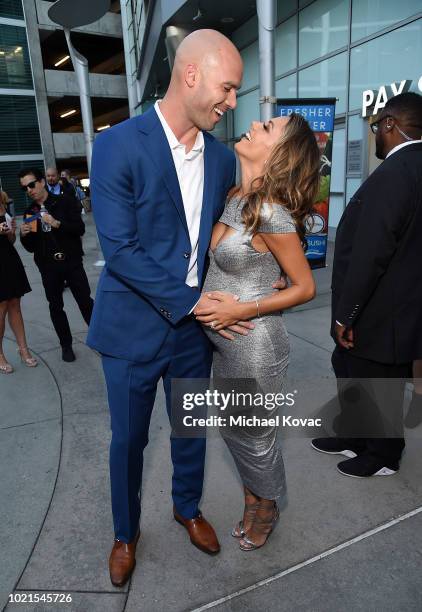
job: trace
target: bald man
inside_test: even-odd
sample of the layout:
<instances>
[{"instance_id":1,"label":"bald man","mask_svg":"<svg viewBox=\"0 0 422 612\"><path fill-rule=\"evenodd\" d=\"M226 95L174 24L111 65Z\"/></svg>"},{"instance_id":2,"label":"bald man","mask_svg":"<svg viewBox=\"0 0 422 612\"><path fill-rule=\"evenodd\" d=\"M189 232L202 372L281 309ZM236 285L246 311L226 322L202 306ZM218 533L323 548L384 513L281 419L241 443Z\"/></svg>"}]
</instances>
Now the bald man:
<instances>
[{"instance_id":1,"label":"bald man","mask_svg":"<svg viewBox=\"0 0 422 612\"><path fill-rule=\"evenodd\" d=\"M59 181L60 177L58 171L56 167L48 167L46 171L46 186L48 191L54 195L61 195L65 194L72 197L75 197L75 191L72 185L68 183L62 184Z\"/></svg>"},{"instance_id":2,"label":"bald man","mask_svg":"<svg viewBox=\"0 0 422 612\"><path fill-rule=\"evenodd\" d=\"M147 445L149 424L158 381L163 380L169 418L171 413L171 379L209 378L211 365L211 347L200 326L191 314L195 304L206 305L210 302L201 292L212 227L222 213L226 196L235 181L235 159L233 153L209 134L226 112L236 107L236 92L242 80L242 62L238 51L226 37L213 30L199 30L189 35L178 48L169 88L164 98L142 115L121 123L98 135L93 152L91 182L93 211L106 264L100 279L87 343L101 353L111 416L110 476L115 539L109 562L111 582L116 586L123 586L135 567L135 549L139 537L140 495L144 449ZM174 519L185 527L192 543L205 553L216 554L220 548L215 532L199 510L204 478L205 439L172 437L170 442L173 467L172 490ZM241 326L233 331L245 332Z\"/></svg>"}]
</instances>

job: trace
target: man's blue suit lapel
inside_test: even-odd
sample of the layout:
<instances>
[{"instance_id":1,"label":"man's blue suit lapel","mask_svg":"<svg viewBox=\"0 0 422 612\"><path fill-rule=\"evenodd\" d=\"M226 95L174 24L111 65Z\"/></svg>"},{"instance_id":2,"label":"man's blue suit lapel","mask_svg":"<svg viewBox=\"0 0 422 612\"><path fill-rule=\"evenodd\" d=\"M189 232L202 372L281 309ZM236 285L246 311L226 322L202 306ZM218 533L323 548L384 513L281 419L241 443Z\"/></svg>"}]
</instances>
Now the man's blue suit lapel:
<instances>
[{"instance_id":1,"label":"man's blue suit lapel","mask_svg":"<svg viewBox=\"0 0 422 612\"><path fill-rule=\"evenodd\" d=\"M138 129L147 136L148 142L144 143L159 172L162 177L173 202L177 209L179 216L187 234L189 235L181 192L171 151L165 134L155 110L152 108L138 118ZM215 205L214 197L217 180L217 166L218 156L216 152L216 140L204 131L204 184L198 248L198 278L201 283L205 258L210 240L213 222L213 213Z\"/></svg>"},{"instance_id":2,"label":"man's blue suit lapel","mask_svg":"<svg viewBox=\"0 0 422 612\"><path fill-rule=\"evenodd\" d=\"M157 167L157 170L162 177L173 202L177 210L185 231L189 235L183 202L177 175L172 155L168 141L157 114L154 108L150 108L145 114L138 116L138 129L147 136L148 140L146 146L148 153Z\"/></svg>"}]
</instances>

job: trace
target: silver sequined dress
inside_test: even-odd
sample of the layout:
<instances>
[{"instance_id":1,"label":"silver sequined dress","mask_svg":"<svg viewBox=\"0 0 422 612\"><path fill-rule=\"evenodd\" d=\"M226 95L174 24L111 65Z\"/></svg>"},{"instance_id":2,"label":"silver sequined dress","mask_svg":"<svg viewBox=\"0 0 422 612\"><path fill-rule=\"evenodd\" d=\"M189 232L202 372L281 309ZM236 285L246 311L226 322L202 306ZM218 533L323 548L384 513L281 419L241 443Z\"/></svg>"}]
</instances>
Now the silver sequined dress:
<instances>
[{"instance_id":1,"label":"silver sequined dress","mask_svg":"<svg viewBox=\"0 0 422 612\"><path fill-rule=\"evenodd\" d=\"M254 398L256 393L267 394L281 393L289 359L289 342L281 311L252 320L256 327L246 336L236 335L235 341L228 341L208 328L204 328L214 346L213 375L219 388L225 379L248 379L237 384L235 390L231 384L225 391L253 391ZM255 250L251 243L252 235L246 231L241 218L242 203L236 198L232 198L227 204L220 221L234 229L235 233L223 238L214 251L209 250L210 264L204 287L205 291L220 290L239 295L241 301L249 301L262 298L274 292L272 285L280 276L280 267L271 252L261 253ZM278 499L285 493L285 479L283 459L277 438L277 427L271 425L252 427L227 426L219 429L234 459L244 485L257 495L269 499ZM294 222L289 212L281 205L264 204L261 214L261 224L258 230L262 233L288 233L296 231ZM276 406L270 409L259 406L242 413L248 416L255 415L266 418L274 418L280 409Z\"/></svg>"}]
</instances>

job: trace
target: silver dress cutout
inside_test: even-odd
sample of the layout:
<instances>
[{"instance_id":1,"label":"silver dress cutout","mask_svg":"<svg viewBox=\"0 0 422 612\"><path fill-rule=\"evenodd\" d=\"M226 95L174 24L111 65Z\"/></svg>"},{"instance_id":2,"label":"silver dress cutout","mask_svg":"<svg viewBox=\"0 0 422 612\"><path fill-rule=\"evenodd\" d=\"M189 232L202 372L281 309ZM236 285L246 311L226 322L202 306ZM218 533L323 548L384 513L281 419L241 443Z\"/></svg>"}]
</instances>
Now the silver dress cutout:
<instances>
[{"instance_id":1,"label":"silver dress cutout","mask_svg":"<svg viewBox=\"0 0 422 612\"><path fill-rule=\"evenodd\" d=\"M289 359L289 341L282 317L282 311L253 319L255 327L247 336L235 335L235 341L226 340L208 327L203 328L214 346L213 375L217 388L224 388L224 379L247 379L248 389L236 388L237 391L252 391L251 384L255 393L270 394L281 393ZM237 231L221 240L214 251L209 251L210 263L204 286L204 291L220 290L239 295L241 301L249 301L262 298L274 292L272 285L280 276L280 266L271 252L261 253L255 250L251 244L252 235L246 231L241 218L242 202L233 197L227 204L220 221ZM221 427L220 432L232 455L244 485L256 495L269 499L278 499L284 495L286 486L283 460L277 437L277 429L274 425L263 427ZM259 231L263 233L287 233L296 232L295 224L289 212L281 205L263 204ZM261 406L250 412L269 419L275 417L280 408L276 407L270 410Z\"/></svg>"}]
</instances>

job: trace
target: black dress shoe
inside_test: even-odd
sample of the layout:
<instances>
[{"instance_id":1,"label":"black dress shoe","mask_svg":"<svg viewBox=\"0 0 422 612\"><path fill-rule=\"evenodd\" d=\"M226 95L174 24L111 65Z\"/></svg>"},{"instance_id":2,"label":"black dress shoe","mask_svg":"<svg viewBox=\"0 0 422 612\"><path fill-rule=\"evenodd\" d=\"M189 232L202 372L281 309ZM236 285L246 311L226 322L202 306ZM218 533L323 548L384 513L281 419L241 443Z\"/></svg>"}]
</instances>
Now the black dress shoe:
<instances>
[{"instance_id":1,"label":"black dress shoe","mask_svg":"<svg viewBox=\"0 0 422 612\"><path fill-rule=\"evenodd\" d=\"M364 442L360 446L358 441L345 438L316 438L311 441L311 446L319 452L335 455L343 455L350 458L355 458L360 453L364 451Z\"/></svg>"},{"instance_id":2,"label":"black dress shoe","mask_svg":"<svg viewBox=\"0 0 422 612\"><path fill-rule=\"evenodd\" d=\"M76 360L76 359L72 346L68 346L66 347L62 347L62 357L63 361L68 362L72 362Z\"/></svg>"},{"instance_id":3,"label":"black dress shoe","mask_svg":"<svg viewBox=\"0 0 422 612\"><path fill-rule=\"evenodd\" d=\"M395 474L399 469L399 463L389 463L387 467L385 460L374 456L368 453L364 453L354 458L340 462L337 467L338 471L344 475L352 477L361 478L376 476L389 476Z\"/></svg>"}]
</instances>

